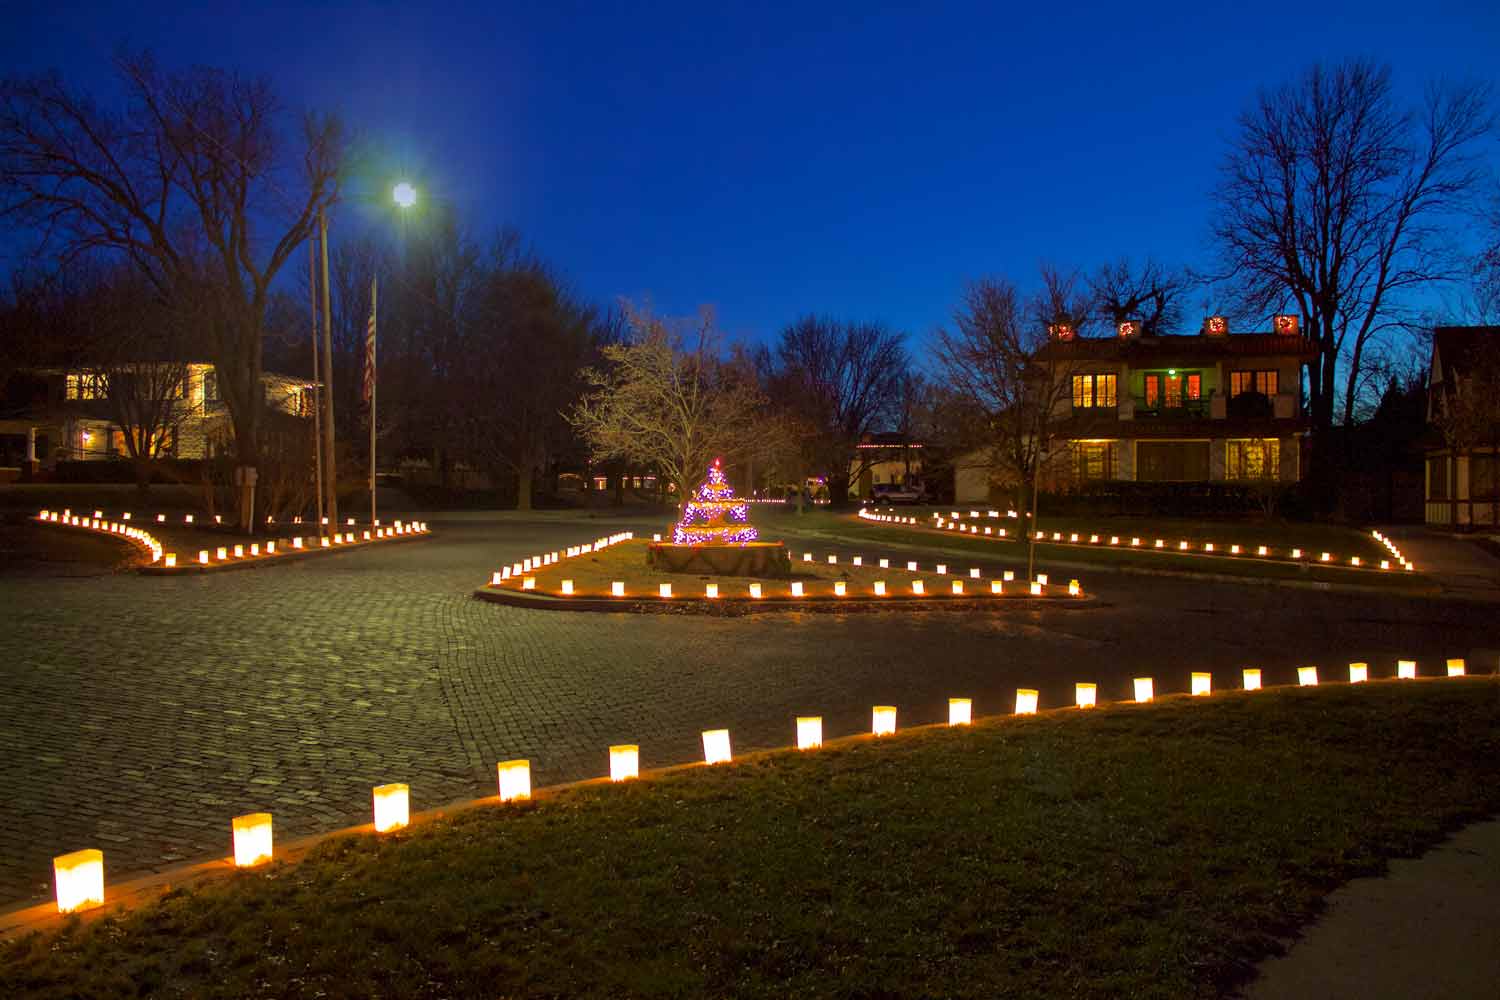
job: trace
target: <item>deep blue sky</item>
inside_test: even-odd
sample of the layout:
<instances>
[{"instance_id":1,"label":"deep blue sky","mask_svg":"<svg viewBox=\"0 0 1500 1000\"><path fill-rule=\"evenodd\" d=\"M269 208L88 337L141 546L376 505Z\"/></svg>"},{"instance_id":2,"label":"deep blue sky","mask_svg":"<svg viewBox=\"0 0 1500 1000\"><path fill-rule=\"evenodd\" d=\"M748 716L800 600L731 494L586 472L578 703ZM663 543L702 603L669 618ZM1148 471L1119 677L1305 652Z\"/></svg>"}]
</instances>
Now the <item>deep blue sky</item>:
<instances>
[{"instance_id":1,"label":"deep blue sky","mask_svg":"<svg viewBox=\"0 0 1500 1000\"><path fill-rule=\"evenodd\" d=\"M714 4L646 5L563 4L331 5L313 9L250 5L225 13L146 2L89 6L21 0L0 36L0 64L8 74L56 68L82 85L108 86L107 62L119 45L151 48L165 64L212 63L270 75L290 106L335 110L403 163L419 187L452 203L478 238L512 223L585 294L597 300L649 296L663 312L686 312L712 302L730 333L763 338L807 310L886 322L920 336L946 321L965 280L990 273L1030 280L1041 260L1088 267L1125 253L1179 263L1206 262L1207 199L1226 134L1257 88L1293 77L1317 57L1372 56L1393 64L1398 85L1414 95L1434 75L1499 79L1500 5L1398 2L1117 5L936 6L881 11L872 5L760 4L713 13Z\"/></svg>"}]
</instances>

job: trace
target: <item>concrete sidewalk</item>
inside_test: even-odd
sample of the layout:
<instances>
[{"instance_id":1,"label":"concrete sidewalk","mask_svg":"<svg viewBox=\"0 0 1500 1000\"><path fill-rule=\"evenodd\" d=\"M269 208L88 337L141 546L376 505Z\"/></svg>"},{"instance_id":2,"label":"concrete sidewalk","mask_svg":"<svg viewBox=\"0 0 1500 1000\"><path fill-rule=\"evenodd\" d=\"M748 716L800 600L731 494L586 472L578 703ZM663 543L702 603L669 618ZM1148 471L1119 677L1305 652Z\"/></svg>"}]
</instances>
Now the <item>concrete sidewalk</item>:
<instances>
[{"instance_id":1,"label":"concrete sidewalk","mask_svg":"<svg viewBox=\"0 0 1500 1000\"><path fill-rule=\"evenodd\" d=\"M1490 998L1500 995L1500 953L1494 925L1500 893L1500 819L1469 826L1419 859L1392 862L1388 877L1357 879L1330 895L1326 914L1299 939L1286 955L1261 964L1258 977L1244 993L1251 1000L1358 997L1362 1000L1420 1000L1427 998Z\"/></svg>"},{"instance_id":2,"label":"concrete sidewalk","mask_svg":"<svg viewBox=\"0 0 1500 1000\"><path fill-rule=\"evenodd\" d=\"M1380 528L1382 532L1393 541L1421 572L1429 575L1441 585L1445 595L1472 599L1500 601L1500 560L1490 555L1468 538L1431 529L1423 526L1403 525Z\"/></svg>"}]
</instances>

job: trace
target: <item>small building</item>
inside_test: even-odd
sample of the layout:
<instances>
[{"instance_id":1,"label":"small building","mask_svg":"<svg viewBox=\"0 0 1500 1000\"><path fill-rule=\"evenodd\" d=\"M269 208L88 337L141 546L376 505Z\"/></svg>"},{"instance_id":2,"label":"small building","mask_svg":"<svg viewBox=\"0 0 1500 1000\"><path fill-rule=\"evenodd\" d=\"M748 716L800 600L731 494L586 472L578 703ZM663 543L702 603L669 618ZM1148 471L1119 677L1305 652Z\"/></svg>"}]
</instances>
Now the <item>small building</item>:
<instances>
[{"instance_id":1,"label":"small building","mask_svg":"<svg viewBox=\"0 0 1500 1000\"><path fill-rule=\"evenodd\" d=\"M1054 326L1035 360L1059 383L1063 397L1052 413L1053 458L1043 470L1043 489L1069 491L1107 482L1289 484L1301 479L1307 423L1302 413L1302 369L1315 355L1314 346L1301 335L1298 316L1280 315L1269 332L1232 333L1225 316L1208 317L1197 334L1144 336L1135 322L1121 323L1114 336L1077 337L1065 323ZM1005 477L980 454L970 454L956 462L956 501L986 502Z\"/></svg>"},{"instance_id":2,"label":"small building","mask_svg":"<svg viewBox=\"0 0 1500 1000\"><path fill-rule=\"evenodd\" d=\"M850 497L870 498L875 485L891 485L899 487L920 487L922 480L922 445L899 432L865 433L856 447L856 456L849 469Z\"/></svg>"},{"instance_id":3,"label":"small building","mask_svg":"<svg viewBox=\"0 0 1500 1000\"><path fill-rule=\"evenodd\" d=\"M1466 443L1452 440L1452 431L1444 433L1445 411L1453 412L1457 404L1470 403L1476 369L1484 369L1484 379L1492 384L1500 369L1500 326L1447 326L1434 328L1428 378L1427 419L1430 442L1425 454L1425 521L1429 524L1467 528L1500 525L1500 419L1500 400L1485 406L1467 407L1470 417Z\"/></svg>"}]
</instances>

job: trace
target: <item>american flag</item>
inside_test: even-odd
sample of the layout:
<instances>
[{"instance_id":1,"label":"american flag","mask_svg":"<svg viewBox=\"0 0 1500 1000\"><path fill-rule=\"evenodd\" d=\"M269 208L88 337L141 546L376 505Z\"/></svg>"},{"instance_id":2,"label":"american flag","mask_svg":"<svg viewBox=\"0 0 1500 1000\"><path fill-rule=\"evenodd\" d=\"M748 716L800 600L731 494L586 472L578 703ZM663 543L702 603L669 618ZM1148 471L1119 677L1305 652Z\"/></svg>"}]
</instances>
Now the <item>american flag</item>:
<instances>
[{"instance_id":1,"label":"american flag","mask_svg":"<svg viewBox=\"0 0 1500 1000\"><path fill-rule=\"evenodd\" d=\"M372 279L371 309L366 327L364 356L363 399L366 403L371 400L375 390L376 368L376 285Z\"/></svg>"}]
</instances>

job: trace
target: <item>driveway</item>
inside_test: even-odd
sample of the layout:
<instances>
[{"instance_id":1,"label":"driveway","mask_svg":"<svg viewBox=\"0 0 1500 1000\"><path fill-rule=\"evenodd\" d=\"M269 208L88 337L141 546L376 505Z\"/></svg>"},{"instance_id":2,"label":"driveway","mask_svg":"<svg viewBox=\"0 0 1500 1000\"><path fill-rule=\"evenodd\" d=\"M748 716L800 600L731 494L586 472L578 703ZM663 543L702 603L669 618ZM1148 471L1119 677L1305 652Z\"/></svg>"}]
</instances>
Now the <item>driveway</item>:
<instances>
[{"instance_id":1,"label":"driveway","mask_svg":"<svg viewBox=\"0 0 1500 1000\"><path fill-rule=\"evenodd\" d=\"M639 742L643 768L698 759L702 729L728 727L738 750L788 745L796 714L823 714L828 736L868 730L871 704L897 704L901 726L940 721L949 696L971 696L980 715L1010 711L1016 686L1040 688L1043 707L1070 703L1075 680L1096 680L1101 699L1129 698L1131 677L1150 673L1161 692L1185 690L1191 670L1212 670L1219 686L1237 685L1241 666L1261 666L1268 684L1293 682L1297 665L1318 662L1335 674L1351 659L1369 660L1376 675L1390 673L1395 656L1420 658L1426 671L1457 654L1493 670L1492 629L1469 605L1127 576L1084 579L1102 601L1092 608L902 615L885 613L757 615L745 618L539 612L474 601L469 594L500 564L619 530L661 531L660 522L550 515L482 520L433 517L434 539L264 570L192 577L0 578L8 625L0 635L0 781L0 903L48 897L52 855L91 846L103 848L111 879L229 852L229 818L261 809L274 813L279 837L301 835L367 821L373 784L409 782L415 809L494 793L495 761L529 756L537 785L606 774L609 743Z\"/></svg>"}]
</instances>

